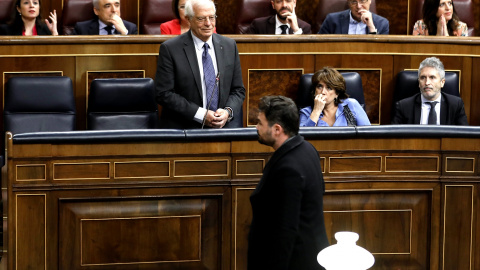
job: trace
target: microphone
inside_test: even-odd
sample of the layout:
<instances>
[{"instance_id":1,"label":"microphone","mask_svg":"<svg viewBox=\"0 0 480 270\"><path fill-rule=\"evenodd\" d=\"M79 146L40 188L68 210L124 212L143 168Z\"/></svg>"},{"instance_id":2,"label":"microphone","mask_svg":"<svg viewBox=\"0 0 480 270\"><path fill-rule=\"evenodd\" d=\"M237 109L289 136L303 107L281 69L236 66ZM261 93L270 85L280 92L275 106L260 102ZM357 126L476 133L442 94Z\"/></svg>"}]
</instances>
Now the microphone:
<instances>
[{"instance_id":1,"label":"microphone","mask_svg":"<svg viewBox=\"0 0 480 270\"><path fill-rule=\"evenodd\" d=\"M201 127L203 130L205 123L207 114L210 107L213 96L218 90L219 86L220 75L220 71L219 70L215 79L215 83L214 88L209 99L208 100L206 110L203 121L202 122L202 127Z\"/></svg>"}]
</instances>

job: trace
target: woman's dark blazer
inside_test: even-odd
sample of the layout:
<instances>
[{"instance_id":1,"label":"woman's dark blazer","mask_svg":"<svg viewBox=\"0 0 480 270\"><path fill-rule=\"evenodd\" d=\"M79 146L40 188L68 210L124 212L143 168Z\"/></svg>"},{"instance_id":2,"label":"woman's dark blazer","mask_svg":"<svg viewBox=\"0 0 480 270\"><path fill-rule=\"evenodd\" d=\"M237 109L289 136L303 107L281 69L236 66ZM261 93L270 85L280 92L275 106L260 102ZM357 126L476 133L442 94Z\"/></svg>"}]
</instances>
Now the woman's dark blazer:
<instances>
[{"instance_id":1,"label":"woman's dark blazer","mask_svg":"<svg viewBox=\"0 0 480 270\"><path fill-rule=\"evenodd\" d=\"M2 35L21 36L23 33L23 25L4 24L0 26L0 35ZM52 35L51 31L48 28L46 24L38 24L36 25L37 29L37 35Z\"/></svg>"}]
</instances>

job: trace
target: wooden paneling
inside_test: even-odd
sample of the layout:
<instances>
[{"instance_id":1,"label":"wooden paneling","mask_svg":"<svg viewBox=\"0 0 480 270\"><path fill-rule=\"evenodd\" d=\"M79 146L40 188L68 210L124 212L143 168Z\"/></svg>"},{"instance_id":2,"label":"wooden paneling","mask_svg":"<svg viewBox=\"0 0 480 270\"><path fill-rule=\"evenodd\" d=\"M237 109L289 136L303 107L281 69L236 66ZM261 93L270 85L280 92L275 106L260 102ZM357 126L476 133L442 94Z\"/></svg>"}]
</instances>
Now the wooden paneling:
<instances>
[{"instance_id":1,"label":"wooden paneling","mask_svg":"<svg viewBox=\"0 0 480 270\"><path fill-rule=\"evenodd\" d=\"M175 262L200 261L200 241L201 237L200 226L200 216L182 216L180 217L150 217L102 219L81 219L80 226L81 248L81 262L82 266L125 264L137 264ZM129 243L129 247L121 249L115 247L121 247L125 242ZM145 230L142 228L158 228L154 231L150 230ZM169 246L173 248L170 250L164 250Z\"/></svg>"},{"instance_id":2,"label":"wooden paneling","mask_svg":"<svg viewBox=\"0 0 480 270\"><path fill-rule=\"evenodd\" d=\"M469 157L461 156L463 157L457 156L458 157L452 156L448 156L446 157L445 158L445 173L465 173L473 175L476 171L476 166L477 158L475 157Z\"/></svg>"},{"instance_id":3,"label":"wooden paneling","mask_svg":"<svg viewBox=\"0 0 480 270\"><path fill-rule=\"evenodd\" d=\"M336 190L335 192L327 193L324 197L324 206L327 234L330 238L330 243L333 244L337 241L332 237L336 231L356 231L361 237L356 243L374 254L376 262L373 269L435 269L429 263L429 247L428 243L430 238L431 222L434 222L431 212L430 198L434 195L431 188L422 191L408 191L394 188L382 189L374 185L369 191L360 191L356 192ZM406 261L399 258L410 258Z\"/></svg>"},{"instance_id":4,"label":"wooden paneling","mask_svg":"<svg viewBox=\"0 0 480 270\"><path fill-rule=\"evenodd\" d=\"M254 125L257 123L256 118L259 111L256 111L256 107L261 97L268 95L281 95L290 97L294 100L296 100L298 89L298 83L303 73L303 69L280 70L274 69L248 69L248 95L246 98L248 111L247 126Z\"/></svg>"},{"instance_id":5,"label":"wooden paneling","mask_svg":"<svg viewBox=\"0 0 480 270\"><path fill-rule=\"evenodd\" d=\"M363 156L365 157L357 156L354 157L330 157L329 162L328 171L333 174L334 173L349 173L372 172L382 172L382 156L372 157Z\"/></svg>"},{"instance_id":6,"label":"wooden paneling","mask_svg":"<svg viewBox=\"0 0 480 270\"><path fill-rule=\"evenodd\" d=\"M415 12L414 10L409 8L415 0L401 1L396 1L394 2L386 0L376 0L377 14L381 16L386 18L389 22L389 33L396 35L411 33L411 30L408 26L409 12L411 11Z\"/></svg>"},{"instance_id":7,"label":"wooden paneling","mask_svg":"<svg viewBox=\"0 0 480 270\"><path fill-rule=\"evenodd\" d=\"M142 199L141 197L125 199L119 198L114 200L104 201L85 198L78 200L62 200L59 206L59 239L70 239L70 241L61 241L59 254L62 259L59 264L59 269L97 269L101 267L121 269L132 269L136 267L142 267L146 269L220 269L221 253L219 249L221 245L221 219L207 220L213 216L221 215L220 209L221 197L199 198L188 197L174 198L165 197Z\"/></svg>"},{"instance_id":8,"label":"wooden paneling","mask_svg":"<svg viewBox=\"0 0 480 270\"><path fill-rule=\"evenodd\" d=\"M73 180L77 179L80 180L103 179L110 179L110 163L104 162L74 163L57 163L53 164L53 180Z\"/></svg>"},{"instance_id":9,"label":"wooden paneling","mask_svg":"<svg viewBox=\"0 0 480 270\"><path fill-rule=\"evenodd\" d=\"M235 176L243 176L262 175L263 169L265 165L265 160L263 159L239 159L237 160L236 161L236 166L234 166L238 169L236 171Z\"/></svg>"},{"instance_id":10,"label":"wooden paneling","mask_svg":"<svg viewBox=\"0 0 480 270\"><path fill-rule=\"evenodd\" d=\"M249 204L245 203L236 203L236 206L234 210L234 220L233 229L235 238L234 247L233 254L234 252L233 265L232 269L247 269L248 236L252 219L251 208ZM237 202L245 202L249 201L250 196L254 189L255 188L237 188L234 190L235 194L235 198Z\"/></svg>"},{"instance_id":11,"label":"wooden paneling","mask_svg":"<svg viewBox=\"0 0 480 270\"><path fill-rule=\"evenodd\" d=\"M422 157L414 156L394 156L388 157L388 155L385 159L385 172L424 172L435 173L439 172L439 157L431 156L432 157L426 156Z\"/></svg>"},{"instance_id":12,"label":"wooden paneling","mask_svg":"<svg viewBox=\"0 0 480 270\"><path fill-rule=\"evenodd\" d=\"M237 42L239 49L243 81L247 91L244 107L244 125L254 125L256 103L261 96L269 94L282 94L295 99L299 75L307 73L312 73L326 65L344 71L355 71L361 73L366 103L366 111L372 124L390 124L392 101L397 72L407 69L417 69L422 60L430 56L438 56L444 63L446 69L458 73L460 77L460 92L470 124L480 126L480 110L474 104L480 103L480 95L474 89L480 89L480 80L474 74L478 73L477 61L480 56L480 38L462 39L389 36L314 36L286 37L264 36L255 40L250 36L232 36ZM128 36L121 39L106 37L97 38L71 37L49 38L50 37L10 39L0 36L0 71L3 75L3 88L9 76L28 74L39 76L62 74L71 78L74 85L77 110L77 129L85 129L88 91L89 83L93 78L114 77L144 77L155 78L157 64L158 48L166 38L161 36L144 36L140 37Z\"/></svg>"},{"instance_id":13,"label":"wooden paneling","mask_svg":"<svg viewBox=\"0 0 480 270\"><path fill-rule=\"evenodd\" d=\"M376 0L377 14L378 14L388 19L390 23L390 34L398 35L411 34L413 27L417 5L417 0L399 1L393 2L389 0ZM235 24L238 13L238 3L240 0L217 1L216 4L218 18L216 27L218 33L225 34L231 34L235 33ZM297 0L297 4L296 13L298 17L308 22L313 26L313 30L319 30L314 27L317 13L317 6L320 0L307 1L305 0ZM121 3L121 12L123 19L139 24L139 20L142 16L141 11L141 6L145 0L123 0ZM64 0L42 0L42 17L47 18L50 11L56 10L60 23L61 19L61 12ZM478 33L480 27L480 0L473 0L474 4L475 25L475 29Z\"/></svg>"},{"instance_id":14,"label":"wooden paneling","mask_svg":"<svg viewBox=\"0 0 480 270\"><path fill-rule=\"evenodd\" d=\"M474 213L473 205L474 195L474 185L446 185L444 191L444 205L443 230L442 269L472 269L473 259L472 255L475 250L472 250L474 233L473 229ZM450 206L453 201L458 202L457 206Z\"/></svg>"},{"instance_id":15,"label":"wooden paneling","mask_svg":"<svg viewBox=\"0 0 480 270\"><path fill-rule=\"evenodd\" d=\"M249 226L251 222L250 195L261 176L262 170L272 153L271 149L255 141L163 142L132 142L103 144L69 143L15 145L10 138L7 142L7 165L4 169L5 189L3 196L8 225L5 227L7 252L2 259L6 270L35 268L46 269L246 269ZM480 252L478 241L479 185L478 160L480 143L477 138L378 138L323 138L310 140L320 153L326 188L324 198L325 224L330 243L335 244L334 233L343 230L354 231L360 234L359 245L374 253L376 263L372 269L473 269Z\"/></svg>"},{"instance_id":16,"label":"wooden paneling","mask_svg":"<svg viewBox=\"0 0 480 270\"><path fill-rule=\"evenodd\" d=\"M141 178L164 177L170 177L170 161L141 161L137 162L131 161L133 162L115 162L114 167L114 179L131 178Z\"/></svg>"},{"instance_id":17,"label":"wooden paneling","mask_svg":"<svg viewBox=\"0 0 480 270\"><path fill-rule=\"evenodd\" d=\"M46 200L46 194L16 194L15 213L16 218L15 223L15 235L11 235L16 242L15 257L10 258L16 261L16 269L48 269L52 266L47 265L47 237L46 233L48 224L47 225Z\"/></svg>"},{"instance_id":18,"label":"wooden paneling","mask_svg":"<svg viewBox=\"0 0 480 270\"><path fill-rule=\"evenodd\" d=\"M174 163L174 177L190 177L213 176L229 176L229 159L223 160L176 160Z\"/></svg>"},{"instance_id":19,"label":"wooden paneling","mask_svg":"<svg viewBox=\"0 0 480 270\"><path fill-rule=\"evenodd\" d=\"M16 170L17 177L16 181L45 181L46 179L46 165L44 164L25 164L23 165L17 165Z\"/></svg>"}]
</instances>

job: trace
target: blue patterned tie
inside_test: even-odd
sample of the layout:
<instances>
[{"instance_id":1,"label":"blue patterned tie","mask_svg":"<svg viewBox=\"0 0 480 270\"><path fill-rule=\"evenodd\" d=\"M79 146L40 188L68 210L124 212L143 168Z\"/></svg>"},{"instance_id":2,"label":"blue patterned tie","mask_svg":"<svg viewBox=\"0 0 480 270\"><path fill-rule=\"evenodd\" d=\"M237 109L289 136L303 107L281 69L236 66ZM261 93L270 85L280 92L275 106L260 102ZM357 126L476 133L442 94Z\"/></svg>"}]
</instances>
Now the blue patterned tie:
<instances>
[{"instance_id":1,"label":"blue patterned tie","mask_svg":"<svg viewBox=\"0 0 480 270\"><path fill-rule=\"evenodd\" d=\"M207 106L210 104L209 109L213 111L216 111L218 107L218 91L214 91L216 87L215 88L215 83L216 79L215 72L212 60L208 52L209 46L206 42L203 47L204 47L204 51L202 55L203 68L205 84L206 84Z\"/></svg>"}]
</instances>

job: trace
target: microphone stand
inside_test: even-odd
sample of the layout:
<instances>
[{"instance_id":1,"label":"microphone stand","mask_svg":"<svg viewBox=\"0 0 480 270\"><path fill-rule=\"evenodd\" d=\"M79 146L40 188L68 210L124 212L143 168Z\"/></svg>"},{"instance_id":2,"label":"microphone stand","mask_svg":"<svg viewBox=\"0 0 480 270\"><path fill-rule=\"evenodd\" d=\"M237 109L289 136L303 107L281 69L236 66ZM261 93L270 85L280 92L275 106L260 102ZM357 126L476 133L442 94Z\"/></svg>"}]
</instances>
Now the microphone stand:
<instances>
[{"instance_id":1,"label":"microphone stand","mask_svg":"<svg viewBox=\"0 0 480 270\"><path fill-rule=\"evenodd\" d=\"M207 103L206 111L203 119L201 128L203 129L205 124L206 118L207 115L210 107L213 96L214 95L217 90L218 92L219 84L219 80L220 72L219 70L215 79L215 83L214 88L209 99Z\"/></svg>"}]
</instances>

